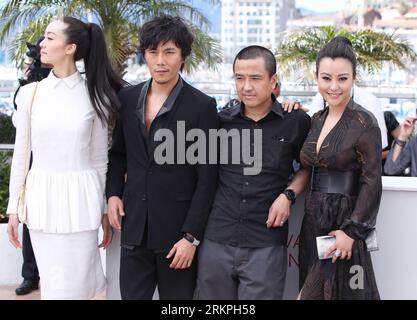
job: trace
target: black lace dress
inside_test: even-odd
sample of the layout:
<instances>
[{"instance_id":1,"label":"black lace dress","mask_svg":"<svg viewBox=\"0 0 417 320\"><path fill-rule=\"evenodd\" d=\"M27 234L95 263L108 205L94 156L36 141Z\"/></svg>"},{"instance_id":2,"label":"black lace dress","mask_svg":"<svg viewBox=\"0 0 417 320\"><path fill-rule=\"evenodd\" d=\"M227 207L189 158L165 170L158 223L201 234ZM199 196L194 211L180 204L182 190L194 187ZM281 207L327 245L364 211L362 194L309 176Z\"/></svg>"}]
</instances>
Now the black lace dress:
<instances>
[{"instance_id":1,"label":"black lace dress","mask_svg":"<svg viewBox=\"0 0 417 320\"><path fill-rule=\"evenodd\" d=\"M380 299L373 270L370 254L367 250L364 240L371 229L375 225L382 192L381 173L381 134L376 120L370 112L355 103L351 100L340 119L324 140L317 155L316 148L317 142L328 112L328 107L312 116L312 127L301 151L301 163L304 168L318 167L341 171L356 171L359 176L359 188L357 196L351 196L335 193L324 193L308 190L306 195L305 212L300 235L300 251L299 249L301 299ZM352 256L350 260L338 260L333 264L330 259L319 260L317 256L316 237L326 235L331 231L340 229L349 236L355 240L352 250Z\"/></svg>"}]
</instances>

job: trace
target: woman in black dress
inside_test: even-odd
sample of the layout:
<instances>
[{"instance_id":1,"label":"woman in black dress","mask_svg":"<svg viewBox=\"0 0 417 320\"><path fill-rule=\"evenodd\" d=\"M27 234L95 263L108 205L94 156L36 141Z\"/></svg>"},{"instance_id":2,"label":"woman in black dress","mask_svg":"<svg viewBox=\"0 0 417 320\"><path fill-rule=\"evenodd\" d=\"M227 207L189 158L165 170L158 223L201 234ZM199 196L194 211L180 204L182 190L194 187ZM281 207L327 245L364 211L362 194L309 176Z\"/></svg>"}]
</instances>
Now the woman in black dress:
<instances>
[{"instance_id":1,"label":"woman in black dress","mask_svg":"<svg viewBox=\"0 0 417 320\"><path fill-rule=\"evenodd\" d=\"M316 63L316 74L320 93L327 103L327 107L313 116L311 129L301 152L301 163L304 169L311 172L309 187L306 197L304 217L300 237L300 299L380 299L374 274L370 255L364 240L375 225L382 192L381 175L381 141L380 130L374 116L361 106L353 102L352 89L356 74L356 59L350 41L342 37L336 37L319 52ZM332 259L319 260L316 243L316 236L334 235L336 239L335 245L327 252L334 255Z\"/></svg>"}]
</instances>

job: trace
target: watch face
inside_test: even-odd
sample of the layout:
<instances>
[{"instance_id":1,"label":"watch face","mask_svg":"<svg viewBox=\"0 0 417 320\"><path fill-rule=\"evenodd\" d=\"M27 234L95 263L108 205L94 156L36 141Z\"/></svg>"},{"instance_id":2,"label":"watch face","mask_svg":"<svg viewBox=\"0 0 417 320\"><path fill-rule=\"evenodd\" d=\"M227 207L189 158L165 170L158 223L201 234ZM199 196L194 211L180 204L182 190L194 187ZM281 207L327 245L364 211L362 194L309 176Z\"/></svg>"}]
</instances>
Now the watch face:
<instances>
[{"instance_id":1,"label":"watch face","mask_svg":"<svg viewBox=\"0 0 417 320\"><path fill-rule=\"evenodd\" d=\"M295 192L294 191L290 189L286 189L284 192L284 193L291 202L294 203L296 198Z\"/></svg>"}]
</instances>

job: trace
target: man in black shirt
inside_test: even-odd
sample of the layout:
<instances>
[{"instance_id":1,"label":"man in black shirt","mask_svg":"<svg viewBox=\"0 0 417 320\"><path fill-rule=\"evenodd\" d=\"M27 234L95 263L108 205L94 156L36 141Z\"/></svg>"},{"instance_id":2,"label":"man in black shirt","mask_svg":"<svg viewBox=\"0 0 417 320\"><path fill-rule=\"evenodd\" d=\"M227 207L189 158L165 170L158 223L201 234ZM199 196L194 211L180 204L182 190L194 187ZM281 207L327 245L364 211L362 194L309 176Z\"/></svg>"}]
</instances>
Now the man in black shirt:
<instances>
[{"instance_id":1,"label":"man in black shirt","mask_svg":"<svg viewBox=\"0 0 417 320\"><path fill-rule=\"evenodd\" d=\"M291 205L302 188L296 177L287 189L293 161L298 160L300 150L310 128L310 118L304 111L299 110L288 113L282 110L281 105L271 93L277 81L275 56L268 49L258 46L250 46L239 52L235 59L233 66L236 88L241 103L219 112L221 128L229 132L239 132L242 138L238 161L219 162L219 180L215 198L199 254L198 265L198 276L196 297L200 299L282 299L284 289L287 264L286 244L288 233L288 218ZM236 158L236 151L229 139L221 139L220 158ZM249 163L245 157L248 153L252 155L253 163ZM227 152L228 157L224 157L223 152ZM251 139L247 139L249 131Z\"/></svg>"}]
</instances>

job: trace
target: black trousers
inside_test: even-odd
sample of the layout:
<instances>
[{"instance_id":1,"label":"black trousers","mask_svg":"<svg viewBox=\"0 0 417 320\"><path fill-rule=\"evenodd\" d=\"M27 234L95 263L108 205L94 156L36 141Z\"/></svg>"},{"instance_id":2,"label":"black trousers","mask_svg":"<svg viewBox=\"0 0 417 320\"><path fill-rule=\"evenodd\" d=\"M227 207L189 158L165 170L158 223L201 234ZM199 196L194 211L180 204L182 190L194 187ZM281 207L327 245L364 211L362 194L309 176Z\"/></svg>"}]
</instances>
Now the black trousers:
<instances>
[{"instance_id":1,"label":"black trousers","mask_svg":"<svg viewBox=\"0 0 417 320\"><path fill-rule=\"evenodd\" d=\"M23 260L22 271L22 277L26 280L39 280L39 275L36 261L31 242L29 231L26 225L27 224L23 224L22 247Z\"/></svg>"},{"instance_id":2,"label":"black trousers","mask_svg":"<svg viewBox=\"0 0 417 320\"><path fill-rule=\"evenodd\" d=\"M168 252L160 251L149 249L144 246L121 246L120 283L121 296L123 300L151 300L157 285L160 300L192 300L196 282L196 255L191 267L186 269L172 269L168 267L174 258L166 259Z\"/></svg>"}]
</instances>

